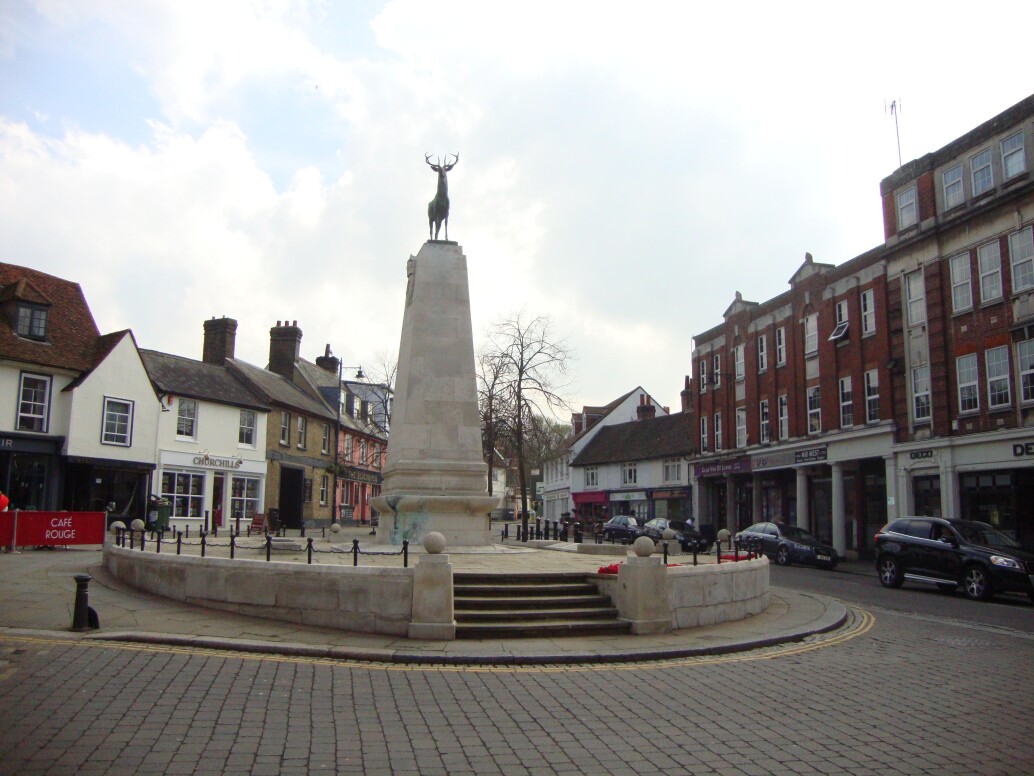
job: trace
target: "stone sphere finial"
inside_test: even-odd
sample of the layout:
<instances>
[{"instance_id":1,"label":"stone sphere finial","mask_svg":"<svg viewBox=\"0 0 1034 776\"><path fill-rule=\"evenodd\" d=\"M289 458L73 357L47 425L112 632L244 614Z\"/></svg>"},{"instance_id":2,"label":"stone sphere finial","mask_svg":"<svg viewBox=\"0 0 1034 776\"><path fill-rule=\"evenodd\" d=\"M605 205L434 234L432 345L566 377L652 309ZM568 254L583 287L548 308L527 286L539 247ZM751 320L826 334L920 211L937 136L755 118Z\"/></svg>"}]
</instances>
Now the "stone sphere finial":
<instances>
[{"instance_id":1,"label":"stone sphere finial","mask_svg":"<svg viewBox=\"0 0 1034 776\"><path fill-rule=\"evenodd\" d=\"M333 523L330 527L331 533L336 534L340 533L341 527L339 523Z\"/></svg>"},{"instance_id":2,"label":"stone sphere finial","mask_svg":"<svg viewBox=\"0 0 1034 776\"><path fill-rule=\"evenodd\" d=\"M125 523L119 520L115 520L109 527L109 531L113 533L117 532L119 530L125 530L126 528Z\"/></svg>"},{"instance_id":3,"label":"stone sphere finial","mask_svg":"<svg viewBox=\"0 0 1034 776\"><path fill-rule=\"evenodd\" d=\"M428 532L423 539L423 547L428 554L438 554L442 553L446 546L446 541L444 535L438 532Z\"/></svg>"},{"instance_id":4,"label":"stone sphere finial","mask_svg":"<svg viewBox=\"0 0 1034 776\"><path fill-rule=\"evenodd\" d=\"M662 536L664 540L669 541L673 540L676 536L676 532L671 528L667 528L663 531Z\"/></svg>"},{"instance_id":5,"label":"stone sphere finial","mask_svg":"<svg viewBox=\"0 0 1034 776\"><path fill-rule=\"evenodd\" d=\"M131 521L130 528L135 531L140 531L144 530L145 526L144 521L138 518Z\"/></svg>"},{"instance_id":6,"label":"stone sphere finial","mask_svg":"<svg viewBox=\"0 0 1034 776\"><path fill-rule=\"evenodd\" d=\"M646 536L640 536L633 544L633 550L638 557L649 557L653 552L655 547L652 539Z\"/></svg>"}]
</instances>

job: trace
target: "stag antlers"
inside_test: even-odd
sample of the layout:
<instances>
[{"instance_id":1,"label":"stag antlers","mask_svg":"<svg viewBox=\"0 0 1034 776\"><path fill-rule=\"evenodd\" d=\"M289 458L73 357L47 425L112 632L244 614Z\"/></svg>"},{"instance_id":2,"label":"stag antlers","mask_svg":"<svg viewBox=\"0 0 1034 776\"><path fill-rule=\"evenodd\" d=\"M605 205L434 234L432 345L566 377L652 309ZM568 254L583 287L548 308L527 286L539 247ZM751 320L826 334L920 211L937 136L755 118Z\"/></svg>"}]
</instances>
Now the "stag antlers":
<instances>
[{"instance_id":1,"label":"stag antlers","mask_svg":"<svg viewBox=\"0 0 1034 776\"><path fill-rule=\"evenodd\" d=\"M458 152L454 154L454 160L451 164L447 164L443 166L440 158L437 159L437 165L430 162L430 154L425 154L425 162L436 172L449 172L458 162Z\"/></svg>"}]
</instances>

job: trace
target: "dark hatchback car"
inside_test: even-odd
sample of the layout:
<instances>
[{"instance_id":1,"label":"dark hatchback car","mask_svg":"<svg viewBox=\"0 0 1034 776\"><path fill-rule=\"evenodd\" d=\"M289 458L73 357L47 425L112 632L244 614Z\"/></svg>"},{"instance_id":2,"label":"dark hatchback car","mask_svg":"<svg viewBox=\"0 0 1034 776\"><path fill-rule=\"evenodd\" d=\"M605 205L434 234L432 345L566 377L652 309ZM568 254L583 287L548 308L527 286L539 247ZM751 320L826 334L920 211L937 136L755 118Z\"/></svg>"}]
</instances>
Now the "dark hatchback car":
<instances>
[{"instance_id":1,"label":"dark hatchback car","mask_svg":"<svg viewBox=\"0 0 1034 776\"><path fill-rule=\"evenodd\" d=\"M670 529L675 533L674 540L678 542L683 552L692 552L695 548L696 552L707 552L710 545L691 524L680 520L669 520L665 518L654 518L646 523L643 529L644 534L648 536L656 542L663 541L665 530Z\"/></svg>"},{"instance_id":2,"label":"dark hatchback car","mask_svg":"<svg viewBox=\"0 0 1034 776\"><path fill-rule=\"evenodd\" d=\"M781 566L793 563L803 563L835 569L838 562L838 555L833 547L822 543L805 529L781 523L761 522L752 525L737 534L738 540L760 540L762 552Z\"/></svg>"},{"instance_id":3,"label":"dark hatchback car","mask_svg":"<svg viewBox=\"0 0 1034 776\"><path fill-rule=\"evenodd\" d=\"M1018 542L990 525L982 522L925 517L901 517L883 527L875 536L877 572L882 585L893 588L900 587L905 580L934 584L946 592L960 586L967 597L974 600L986 600L1000 592L1024 592L1034 601L1034 553L1023 550Z\"/></svg>"},{"instance_id":4,"label":"dark hatchback car","mask_svg":"<svg viewBox=\"0 0 1034 776\"><path fill-rule=\"evenodd\" d=\"M630 543L643 534L643 523L639 518L627 515L612 516L603 526L602 531L605 540L619 541L624 540Z\"/></svg>"}]
</instances>

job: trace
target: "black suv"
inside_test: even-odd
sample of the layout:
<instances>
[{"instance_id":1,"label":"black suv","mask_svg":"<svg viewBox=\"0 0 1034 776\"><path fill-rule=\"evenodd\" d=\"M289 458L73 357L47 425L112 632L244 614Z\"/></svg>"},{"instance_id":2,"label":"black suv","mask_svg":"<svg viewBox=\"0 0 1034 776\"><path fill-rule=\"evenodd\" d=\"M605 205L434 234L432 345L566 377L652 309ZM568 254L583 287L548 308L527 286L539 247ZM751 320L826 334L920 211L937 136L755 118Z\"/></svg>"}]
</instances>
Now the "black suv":
<instances>
[{"instance_id":1,"label":"black suv","mask_svg":"<svg viewBox=\"0 0 1034 776\"><path fill-rule=\"evenodd\" d=\"M999 592L1025 592L1034 602L1034 553L1024 551L1016 541L990 525L982 522L923 517L901 517L883 527L875 536L877 574L884 587L900 587L905 579L933 584L947 592L961 586L966 596L975 600L986 600Z\"/></svg>"}]
</instances>

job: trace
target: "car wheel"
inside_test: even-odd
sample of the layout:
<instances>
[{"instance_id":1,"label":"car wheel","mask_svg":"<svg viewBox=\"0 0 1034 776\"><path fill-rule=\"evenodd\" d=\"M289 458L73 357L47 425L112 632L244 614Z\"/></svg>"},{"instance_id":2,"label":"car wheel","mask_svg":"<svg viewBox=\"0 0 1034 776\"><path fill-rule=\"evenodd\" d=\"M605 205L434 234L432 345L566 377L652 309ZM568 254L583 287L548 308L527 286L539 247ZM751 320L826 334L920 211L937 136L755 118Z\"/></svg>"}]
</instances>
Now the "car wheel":
<instances>
[{"instance_id":1,"label":"car wheel","mask_svg":"<svg viewBox=\"0 0 1034 776\"><path fill-rule=\"evenodd\" d=\"M777 550L775 558L778 565L785 566L789 566L791 561L789 548L785 545L780 545Z\"/></svg>"},{"instance_id":2,"label":"car wheel","mask_svg":"<svg viewBox=\"0 0 1034 776\"><path fill-rule=\"evenodd\" d=\"M947 583L940 583L936 586L941 592L950 593L954 591L957 586L955 584Z\"/></svg>"},{"instance_id":3,"label":"car wheel","mask_svg":"<svg viewBox=\"0 0 1034 776\"><path fill-rule=\"evenodd\" d=\"M879 561L877 569L879 578L882 585L889 588L897 588L901 586L903 582L903 575L896 559L892 557L884 557Z\"/></svg>"},{"instance_id":4,"label":"car wheel","mask_svg":"<svg viewBox=\"0 0 1034 776\"><path fill-rule=\"evenodd\" d=\"M993 590L991 582L986 570L977 565L970 565L963 571L963 589L966 596L972 600L988 600L993 594Z\"/></svg>"}]
</instances>

